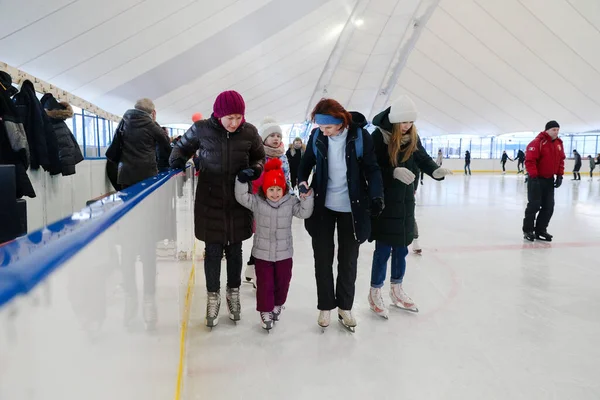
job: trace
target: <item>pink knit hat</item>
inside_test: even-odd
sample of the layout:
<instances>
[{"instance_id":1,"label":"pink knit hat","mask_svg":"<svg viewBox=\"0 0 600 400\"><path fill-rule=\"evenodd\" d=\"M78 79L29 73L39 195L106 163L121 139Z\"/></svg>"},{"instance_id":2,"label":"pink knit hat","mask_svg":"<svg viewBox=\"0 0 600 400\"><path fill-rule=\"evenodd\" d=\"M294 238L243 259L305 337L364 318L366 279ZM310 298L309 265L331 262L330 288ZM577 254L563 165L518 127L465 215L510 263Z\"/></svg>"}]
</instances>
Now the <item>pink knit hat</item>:
<instances>
[{"instance_id":1,"label":"pink knit hat","mask_svg":"<svg viewBox=\"0 0 600 400\"><path fill-rule=\"evenodd\" d=\"M240 94L235 91L231 90L223 92L217 96L213 108L214 116L217 118L221 118L225 116L235 114L239 114L243 116L245 113L245 104L244 100Z\"/></svg>"}]
</instances>

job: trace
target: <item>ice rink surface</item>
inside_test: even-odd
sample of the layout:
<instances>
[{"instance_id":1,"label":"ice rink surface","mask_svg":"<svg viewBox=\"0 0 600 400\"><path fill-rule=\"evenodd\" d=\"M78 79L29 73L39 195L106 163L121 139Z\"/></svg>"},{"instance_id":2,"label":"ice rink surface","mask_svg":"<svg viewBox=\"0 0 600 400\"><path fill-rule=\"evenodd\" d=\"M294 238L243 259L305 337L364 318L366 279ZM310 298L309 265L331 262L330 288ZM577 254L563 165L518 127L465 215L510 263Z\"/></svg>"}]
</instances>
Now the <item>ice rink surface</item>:
<instances>
[{"instance_id":1,"label":"ice rink surface","mask_svg":"<svg viewBox=\"0 0 600 400\"><path fill-rule=\"evenodd\" d=\"M205 306L205 288L201 262L198 266L198 277L192 313L194 320L189 332L184 399L403 399L434 400L501 399L564 399L591 400L600 398L600 289L600 180L572 182L569 176L557 191L555 212L548 231L555 236L553 243L527 243L522 240L521 226L526 200L526 187L521 176L457 176L440 183L427 178L418 191L416 212L424 255L409 254L404 287L420 308L418 315L391 308L389 321L371 313L367 301L373 244L365 242L360 251L354 310L359 324L353 335L333 321L324 334L317 325L316 291L310 238L299 219L294 222L295 255L293 277L288 301L279 323L269 335L260 326L252 286L242 286L242 321L236 326L227 318L224 294L220 322L212 332L200 324ZM252 241L244 242L244 259L248 257ZM223 263L222 286L226 284ZM385 300L390 287L385 283Z\"/></svg>"}]
</instances>

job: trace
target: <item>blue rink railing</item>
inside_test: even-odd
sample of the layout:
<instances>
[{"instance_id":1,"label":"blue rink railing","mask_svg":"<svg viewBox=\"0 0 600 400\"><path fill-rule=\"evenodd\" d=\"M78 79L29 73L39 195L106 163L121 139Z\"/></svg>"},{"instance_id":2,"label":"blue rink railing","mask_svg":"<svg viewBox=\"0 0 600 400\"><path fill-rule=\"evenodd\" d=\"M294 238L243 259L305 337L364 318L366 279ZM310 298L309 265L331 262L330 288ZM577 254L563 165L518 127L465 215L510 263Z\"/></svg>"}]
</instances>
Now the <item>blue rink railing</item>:
<instances>
[{"instance_id":1,"label":"blue rink railing","mask_svg":"<svg viewBox=\"0 0 600 400\"><path fill-rule=\"evenodd\" d=\"M19 296L27 294L63 264L110 227L118 221L138 204L176 175L183 173L188 174L191 170L188 165L188 170L184 172L177 170L161 173L157 176L146 180L91 204L80 211L16 240L0 245L0 308Z\"/></svg>"}]
</instances>

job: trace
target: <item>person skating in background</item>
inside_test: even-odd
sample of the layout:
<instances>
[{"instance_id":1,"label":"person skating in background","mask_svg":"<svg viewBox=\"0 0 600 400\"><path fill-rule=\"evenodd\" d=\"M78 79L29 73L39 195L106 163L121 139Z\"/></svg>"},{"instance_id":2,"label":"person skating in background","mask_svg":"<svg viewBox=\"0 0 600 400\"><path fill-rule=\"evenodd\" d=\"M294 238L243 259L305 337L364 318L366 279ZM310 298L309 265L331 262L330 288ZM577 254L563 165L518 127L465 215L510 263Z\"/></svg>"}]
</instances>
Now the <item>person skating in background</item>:
<instances>
[{"instance_id":1,"label":"person skating in background","mask_svg":"<svg viewBox=\"0 0 600 400\"><path fill-rule=\"evenodd\" d=\"M518 162L517 166L518 170L518 174L524 174L525 172L524 167L525 157L525 153L520 149L519 149L517 154L516 159Z\"/></svg>"},{"instance_id":2,"label":"person skating in background","mask_svg":"<svg viewBox=\"0 0 600 400\"><path fill-rule=\"evenodd\" d=\"M439 166L441 166L443 162L443 154L441 149L439 149L438 152L437 157L435 163Z\"/></svg>"},{"instance_id":3,"label":"person skating in background","mask_svg":"<svg viewBox=\"0 0 600 400\"><path fill-rule=\"evenodd\" d=\"M198 240L205 242L206 254L204 265L207 290L206 325L211 328L217 325L221 301L220 283L222 255L225 250L227 265L227 282L226 297L230 319L237 322L241 317L240 291L242 268L242 241L248 239L252 234L252 213L236 201L234 191L236 178L246 183L259 178L262 172L265 155L264 147L256 128L244 120L245 103L241 95L234 91L227 91L218 95L215 101L211 118L195 122L177 143L171 154L170 163L172 168L184 168L187 160L200 148L199 158L200 172L198 178L194 209L195 235Z\"/></svg>"},{"instance_id":4,"label":"person skating in background","mask_svg":"<svg viewBox=\"0 0 600 400\"><path fill-rule=\"evenodd\" d=\"M536 239L547 241L552 241L553 236L548 233L547 228L554 211L554 190L561 186L563 179L565 154L562 140L558 138L560 127L556 121L550 121L546 124L545 131L540 133L527 147L525 166L529 175L528 186L528 202L523 223L524 238L529 241Z\"/></svg>"},{"instance_id":5,"label":"person skating in background","mask_svg":"<svg viewBox=\"0 0 600 400\"><path fill-rule=\"evenodd\" d=\"M590 155L588 155L588 159L590 168L590 177L589 181L592 181L593 179L593 172L595 168L596 162L592 156Z\"/></svg>"},{"instance_id":6,"label":"person skating in background","mask_svg":"<svg viewBox=\"0 0 600 400\"><path fill-rule=\"evenodd\" d=\"M471 175L471 170L470 166L471 160L471 155L469 150L466 150L465 155L465 165L464 170L465 168L465 175Z\"/></svg>"},{"instance_id":7,"label":"person skating in background","mask_svg":"<svg viewBox=\"0 0 600 400\"><path fill-rule=\"evenodd\" d=\"M596 158L595 159L595 163L596 165L600 164L600 153L598 153Z\"/></svg>"},{"instance_id":8,"label":"person skating in background","mask_svg":"<svg viewBox=\"0 0 600 400\"><path fill-rule=\"evenodd\" d=\"M502 174L505 174L506 172L505 165L508 160L513 161L513 160L509 158L506 152L507 151L503 151L502 158L501 156L502 172L503 170Z\"/></svg>"},{"instance_id":9,"label":"person skating in background","mask_svg":"<svg viewBox=\"0 0 600 400\"><path fill-rule=\"evenodd\" d=\"M368 131L352 121L352 115L333 99L322 99L312 111L311 118L319 127L313 130L307 144L307 148L299 169L299 191L303 197L308 189L307 181L314 167L316 168L310 185L315 192L315 203L313 215L305 221L305 226L312 239L312 245L314 254L319 314L318 323L324 330L330 323L330 311L338 307L338 319L347 329L354 331L357 322L352 314L355 291L359 246L370 236L370 215L377 216L383 208L383 192L380 169L376 161L371 136ZM334 241L337 224L338 251L337 255L338 265L337 283L335 285L332 272L335 247Z\"/></svg>"},{"instance_id":10,"label":"person skating in background","mask_svg":"<svg viewBox=\"0 0 600 400\"><path fill-rule=\"evenodd\" d=\"M573 150L574 166L573 172L574 178L571 180L581 180L580 170L582 166L582 161L581 156L578 152L577 150Z\"/></svg>"},{"instance_id":11,"label":"person skating in background","mask_svg":"<svg viewBox=\"0 0 600 400\"><path fill-rule=\"evenodd\" d=\"M298 175L298 170L300 165L301 159L305 152L306 147L300 137L296 137L293 142L290 146L286 153L286 158L287 156L290 172L290 177L292 186L290 190L293 190L296 188L298 183L297 179Z\"/></svg>"},{"instance_id":12,"label":"person skating in background","mask_svg":"<svg viewBox=\"0 0 600 400\"><path fill-rule=\"evenodd\" d=\"M372 135L377 160L382 172L385 208L379 216L372 216L370 241L376 240L372 264L371 287L368 297L369 306L376 314L388 318L388 311L382 296L382 288L385 282L388 261L391 255L391 275L390 298L395 306L412 311L418 311L414 301L404 292L403 285L408 247L414 239L415 183L416 176L414 172L416 166L437 181L452 173L449 169L439 167L426 153L417 134L417 130L414 122L417 118L417 110L412 100L407 96L402 96L389 107L374 118L373 123L377 128Z\"/></svg>"},{"instance_id":13,"label":"person skating in background","mask_svg":"<svg viewBox=\"0 0 600 400\"><path fill-rule=\"evenodd\" d=\"M294 216L303 219L310 217L314 207L314 198L311 191L301 200L289 193L289 186L282 167L282 162L278 156L267 161L263 175L262 184L257 194L250 194L248 190L248 184L236 180L235 195L238 202L253 212L256 223L252 252L255 259L257 293L256 294L257 306L263 329L270 330L273 326L274 321L278 321L287 297L292 274L293 254L292 229L292 220Z\"/></svg>"},{"instance_id":14,"label":"person skating in background","mask_svg":"<svg viewBox=\"0 0 600 400\"><path fill-rule=\"evenodd\" d=\"M265 157L265 163L271 159L276 158L280 159L282 163L282 167L288 188L291 188L290 169L287 157L285 154L285 146L282 140L282 129L273 118L266 116L258 130L264 145ZM251 282L255 279L254 264L254 256L252 253L246 266L245 277L246 282ZM253 193L258 193L259 189L262 185L263 175L253 182Z\"/></svg>"}]
</instances>

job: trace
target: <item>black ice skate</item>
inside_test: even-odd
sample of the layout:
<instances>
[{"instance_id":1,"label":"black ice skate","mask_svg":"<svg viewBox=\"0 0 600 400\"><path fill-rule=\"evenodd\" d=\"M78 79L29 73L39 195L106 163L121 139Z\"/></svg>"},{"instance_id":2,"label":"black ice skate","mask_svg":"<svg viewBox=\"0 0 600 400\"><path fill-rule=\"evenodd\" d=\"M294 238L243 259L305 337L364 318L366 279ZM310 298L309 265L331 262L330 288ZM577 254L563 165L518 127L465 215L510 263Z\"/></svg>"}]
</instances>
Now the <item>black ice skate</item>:
<instances>
[{"instance_id":1,"label":"black ice skate","mask_svg":"<svg viewBox=\"0 0 600 400\"><path fill-rule=\"evenodd\" d=\"M535 236L533 232L524 232L524 239L529 241L532 242L535 240Z\"/></svg>"},{"instance_id":2,"label":"black ice skate","mask_svg":"<svg viewBox=\"0 0 600 400\"><path fill-rule=\"evenodd\" d=\"M543 231L545 232L538 232L536 233L536 237L537 239L542 241L551 242L553 237L553 236L548 233L549 232Z\"/></svg>"}]
</instances>

